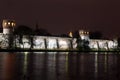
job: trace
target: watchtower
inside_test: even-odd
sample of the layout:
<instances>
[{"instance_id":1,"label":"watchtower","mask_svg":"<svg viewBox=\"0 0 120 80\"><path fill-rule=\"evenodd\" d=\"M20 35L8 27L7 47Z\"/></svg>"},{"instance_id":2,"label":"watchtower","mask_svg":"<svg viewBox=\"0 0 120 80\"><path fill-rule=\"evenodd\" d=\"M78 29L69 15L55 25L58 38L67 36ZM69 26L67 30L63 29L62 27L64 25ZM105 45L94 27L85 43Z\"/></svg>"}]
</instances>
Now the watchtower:
<instances>
[{"instance_id":1,"label":"watchtower","mask_svg":"<svg viewBox=\"0 0 120 80\"><path fill-rule=\"evenodd\" d=\"M14 27L16 26L15 20L11 20L5 19L7 20L3 20L2 24L3 28L3 34L13 34Z\"/></svg>"},{"instance_id":2,"label":"watchtower","mask_svg":"<svg viewBox=\"0 0 120 80\"><path fill-rule=\"evenodd\" d=\"M89 40L89 32L84 30L79 30L79 35L82 41L83 40Z\"/></svg>"},{"instance_id":3,"label":"watchtower","mask_svg":"<svg viewBox=\"0 0 120 80\"><path fill-rule=\"evenodd\" d=\"M4 48L12 48L13 44L13 38L14 38L13 34L14 28L16 25L15 20L11 20L5 19L4 21L3 19L2 25L3 29L4 41L3 40L4 44Z\"/></svg>"}]
</instances>

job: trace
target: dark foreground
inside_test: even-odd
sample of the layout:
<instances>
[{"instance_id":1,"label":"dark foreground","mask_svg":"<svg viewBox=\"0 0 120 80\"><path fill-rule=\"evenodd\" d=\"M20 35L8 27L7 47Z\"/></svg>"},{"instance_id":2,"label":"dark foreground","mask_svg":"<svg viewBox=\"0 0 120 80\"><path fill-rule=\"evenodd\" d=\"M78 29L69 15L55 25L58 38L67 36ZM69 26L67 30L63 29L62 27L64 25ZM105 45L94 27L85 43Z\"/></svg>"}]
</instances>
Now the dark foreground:
<instances>
[{"instance_id":1,"label":"dark foreground","mask_svg":"<svg viewBox=\"0 0 120 80\"><path fill-rule=\"evenodd\" d=\"M104 52L99 53L97 52L89 52L91 53L85 52L33 52L30 53L26 52L0 52L0 80L120 80L120 55L118 52L117 54L114 52L110 53Z\"/></svg>"}]
</instances>

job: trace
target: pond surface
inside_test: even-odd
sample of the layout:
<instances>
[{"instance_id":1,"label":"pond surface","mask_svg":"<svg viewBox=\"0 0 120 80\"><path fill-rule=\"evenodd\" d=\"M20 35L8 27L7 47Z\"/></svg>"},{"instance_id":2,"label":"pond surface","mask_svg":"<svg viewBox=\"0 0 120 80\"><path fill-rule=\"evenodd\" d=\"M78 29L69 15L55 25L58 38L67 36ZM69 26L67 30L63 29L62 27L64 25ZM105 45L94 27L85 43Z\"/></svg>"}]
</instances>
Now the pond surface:
<instances>
[{"instance_id":1,"label":"pond surface","mask_svg":"<svg viewBox=\"0 0 120 80\"><path fill-rule=\"evenodd\" d=\"M9 52L11 53L5 52L0 52L0 80L120 80L120 54L118 53L97 53L93 52L89 53L77 52L32 52L34 53L28 52Z\"/></svg>"}]
</instances>

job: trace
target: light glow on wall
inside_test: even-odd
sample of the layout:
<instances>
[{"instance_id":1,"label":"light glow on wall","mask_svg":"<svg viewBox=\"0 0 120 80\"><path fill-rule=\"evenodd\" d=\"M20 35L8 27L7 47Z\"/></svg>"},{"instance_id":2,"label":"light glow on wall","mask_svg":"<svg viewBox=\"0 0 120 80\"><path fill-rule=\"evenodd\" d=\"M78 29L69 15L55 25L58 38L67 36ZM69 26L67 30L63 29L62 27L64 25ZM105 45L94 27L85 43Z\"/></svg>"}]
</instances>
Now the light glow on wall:
<instances>
[{"instance_id":1,"label":"light glow on wall","mask_svg":"<svg viewBox=\"0 0 120 80\"><path fill-rule=\"evenodd\" d=\"M45 49L45 43L44 38L39 37L35 36L37 37L34 37L33 41L34 45L33 48L36 49Z\"/></svg>"},{"instance_id":2,"label":"light glow on wall","mask_svg":"<svg viewBox=\"0 0 120 80\"><path fill-rule=\"evenodd\" d=\"M82 40L89 40L89 35L83 35L81 34L80 36Z\"/></svg>"},{"instance_id":3,"label":"light glow on wall","mask_svg":"<svg viewBox=\"0 0 120 80\"><path fill-rule=\"evenodd\" d=\"M99 48L103 49L107 49L107 42L103 40L104 41L99 42Z\"/></svg>"},{"instance_id":4,"label":"light glow on wall","mask_svg":"<svg viewBox=\"0 0 120 80\"><path fill-rule=\"evenodd\" d=\"M9 46L9 35L5 34L3 34L1 39L2 39L1 47L4 48L8 48Z\"/></svg>"},{"instance_id":5,"label":"light glow on wall","mask_svg":"<svg viewBox=\"0 0 120 80\"><path fill-rule=\"evenodd\" d=\"M31 47L30 40L29 41L28 36L23 36L22 41L21 47L24 48L30 48Z\"/></svg>"},{"instance_id":6,"label":"light glow on wall","mask_svg":"<svg viewBox=\"0 0 120 80\"><path fill-rule=\"evenodd\" d=\"M89 46L90 48L94 49L98 49L98 46L97 41L91 41L90 39Z\"/></svg>"},{"instance_id":7,"label":"light glow on wall","mask_svg":"<svg viewBox=\"0 0 120 80\"><path fill-rule=\"evenodd\" d=\"M101 49L107 49L105 50L116 48L118 44L117 43L117 42L110 40L97 40L91 39L89 43L89 47L92 49L93 48L98 49L98 47Z\"/></svg>"},{"instance_id":8,"label":"light glow on wall","mask_svg":"<svg viewBox=\"0 0 120 80\"><path fill-rule=\"evenodd\" d=\"M77 39L75 37L72 41L73 50L74 49L78 48L77 47Z\"/></svg>"},{"instance_id":9,"label":"light glow on wall","mask_svg":"<svg viewBox=\"0 0 120 80\"><path fill-rule=\"evenodd\" d=\"M69 49L69 44L67 40L61 39L59 41L59 48L62 49Z\"/></svg>"},{"instance_id":10,"label":"light glow on wall","mask_svg":"<svg viewBox=\"0 0 120 80\"><path fill-rule=\"evenodd\" d=\"M47 41L47 49L57 49L57 44L56 39L52 39L48 38Z\"/></svg>"},{"instance_id":11,"label":"light glow on wall","mask_svg":"<svg viewBox=\"0 0 120 80\"><path fill-rule=\"evenodd\" d=\"M4 34L8 34L12 33L11 30L12 29L9 29L5 28L4 30L3 28L3 32Z\"/></svg>"},{"instance_id":12,"label":"light glow on wall","mask_svg":"<svg viewBox=\"0 0 120 80\"><path fill-rule=\"evenodd\" d=\"M113 44L114 44L113 41L109 41L108 44L109 48L113 48L114 47Z\"/></svg>"},{"instance_id":13,"label":"light glow on wall","mask_svg":"<svg viewBox=\"0 0 120 80\"><path fill-rule=\"evenodd\" d=\"M21 48L20 41L20 36L16 35L13 42L15 47L20 48Z\"/></svg>"}]
</instances>

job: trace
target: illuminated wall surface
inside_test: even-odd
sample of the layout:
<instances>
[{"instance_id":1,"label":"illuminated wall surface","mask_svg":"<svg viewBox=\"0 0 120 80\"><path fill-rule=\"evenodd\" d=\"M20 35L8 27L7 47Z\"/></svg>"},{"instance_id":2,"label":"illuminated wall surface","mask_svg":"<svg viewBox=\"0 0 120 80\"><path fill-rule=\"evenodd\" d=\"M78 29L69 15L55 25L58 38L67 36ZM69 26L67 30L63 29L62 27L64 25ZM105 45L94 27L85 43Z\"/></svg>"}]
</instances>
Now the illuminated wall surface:
<instances>
[{"instance_id":1,"label":"illuminated wall surface","mask_svg":"<svg viewBox=\"0 0 120 80\"><path fill-rule=\"evenodd\" d=\"M11 38L15 38L13 40L13 47L19 48L23 48L30 49L28 48L37 49L76 49L77 47L77 39L75 38L71 38L55 37L39 36L26 36L28 35L21 36L15 35ZM111 49L116 48L118 44L117 41L109 40L103 40L89 39L89 47L92 49L104 49L108 50L106 49ZM10 35L6 34L4 34L0 33L0 48L7 48L9 47Z\"/></svg>"},{"instance_id":2,"label":"illuminated wall surface","mask_svg":"<svg viewBox=\"0 0 120 80\"><path fill-rule=\"evenodd\" d=\"M84 34L80 35L81 39L84 40L89 40L89 36L87 35L82 35Z\"/></svg>"},{"instance_id":3,"label":"illuminated wall surface","mask_svg":"<svg viewBox=\"0 0 120 80\"><path fill-rule=\"evenodd\" d=\"M47 40L46 38L47 49L57 49L58 48L57 45L57 40L54 38L48 38Z\"/></svg>"},{"instance_id":4,"label":"illuminated wall surface","mask_svg":"<svg viewBox=\"0 0 120 80\"><path fill-rule=\"evenodd\" d=\"M33 39L33 45L34 43L33 48L38 49L45 49L45 43L44 38L42 38L38 36L34 36Z\"/></svg>"},{"instance_id":5,"label":"illuminated wall surface","mask_svg":"<svg viewBox=\"0 0 120 80\"><path fill-rule=\"evenodd\" d=\"M70 45L71 45L70 42L70 38L66 38L54 37L48 37L44 36L46 37L42 36L33 36L33 48L36 49L59 49L57 48L62 49L70 49L71 48ZM24 37L23 40L23 44L21 45L24 45L24 48L30 48L31 44L31 43L29 39L30 38Z\"/></svg>"},{"instance_id":6,"label":"illuminated wall surface","mask_svg":"<svg viewBox=\"0 0 120 80\"><path fill-rule=\"evenodd\" d=\"M74 40L74 44L72 44L71 40L72 42L72 39L70 38L66 38L58 37L54 37L40 36L26 36L24 35L20 40L20 36L16 36L14 40L14 45L19 48L26 48L41 49L71 49L73 45L73 48L74 46L74 49L76 44Z\"/></svg>"},{"instance_id":7,"label":"illuminated wall surface","mask_svg":"<svg viewBox=\"0 0 120 80\"><path fill-rule=\"evenodd\" d=\"M107 49L105 50L110 49L117 48L118 43L116 42L118 41L106 40L97 40L91 39L89 42L89 47L95 49L100 49L98 48L103 49Z\"/></svg>"},{"instance_id":8,"label":"illuminated wall surface","mask_svg":"<svg viewBox=\"0 0 120 80\"><path fill-rule=\"evenodd\" d=\"M75 38L73 39L72 40L72 45L73 49L76 49L77 45L77 39Z\"/></svg>"},{"instance_id":9,"label":"illuminated wall surface","mask_svg":"<svg viewBox=\"0 0 120 80\"><path fill-rule=\"evenodd\" d=\"M0 34L0 48L7 48L5 47L9 46L9 36L5 34Z\"/></svg>"},{"instance_id":10,"label":"illuminated wall surface","mask_svg":"<svg viewBox=\"0 0 120 80\"><path fill-rule=\"evenodd\" d=\"M0 48L19 48L30 49L28 48L35 49L76 49L78 44L77 43L77 39L75 38L70 38L56 37L46 36L42 36L22 35L24 36L13 35L14 28L16 25L16 24L15 20L11 20L8 19L4 20L3 19L2 25L3 29L3 33L0 33ZM89 33L88 31L80 30L79 31L79 35L82 41L83 40L89 41L89 47L92 49L109 49L116 48L118 44L117 45L117 41L113 40L115 41L109 40L99 40L89 39ZM72 36L72 33L69 35Z\"/></svg>"}]
</instances>

